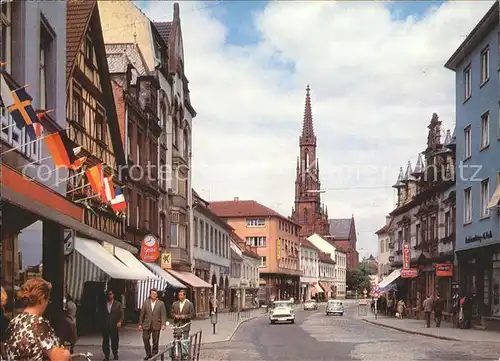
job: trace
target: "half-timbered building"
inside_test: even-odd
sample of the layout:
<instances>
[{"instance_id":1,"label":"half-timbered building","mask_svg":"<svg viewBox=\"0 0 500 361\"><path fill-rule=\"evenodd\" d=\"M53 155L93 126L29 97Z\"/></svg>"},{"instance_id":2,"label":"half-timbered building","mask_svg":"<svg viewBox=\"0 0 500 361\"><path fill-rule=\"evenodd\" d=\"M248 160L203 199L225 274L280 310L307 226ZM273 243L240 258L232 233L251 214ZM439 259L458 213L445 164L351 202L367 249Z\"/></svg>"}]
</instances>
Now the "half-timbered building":
<instances>
[{"instance_id":1,"label":"half-timbered building","mask_svg":"<svg viewBox=\"0 0 500 361\"><path fill-rule=\"evenodd\" d=\"M84 175L84 171L96 166L102 165L101 180L111 177L110 191L122 189L121 194L125 192L125 182L128 174L125 154L109 71L97 1L93 0L84 1L70 0L67 4L66 85L67 92L66 113L68 137L75 147L81 147L79 156L87 158L82 170L71 170L67 184L67 197L74 202L82 205L84 223L101 232L115 238L125 240L125 213L116 213L109 201L104 201L102 193L95 190L89 178ZM66 286L70 295L83 305L81 327L91 329L95 327L95 301L105 288L111 288L122 301L126 310L135 308L136 280L154 278L153 274L142 265L125 248L137 251L136 247L112 245L105 241L101 243L77 234L75 242L77 252L70 255L65 263Z\"/></svg>"}]
</instances>

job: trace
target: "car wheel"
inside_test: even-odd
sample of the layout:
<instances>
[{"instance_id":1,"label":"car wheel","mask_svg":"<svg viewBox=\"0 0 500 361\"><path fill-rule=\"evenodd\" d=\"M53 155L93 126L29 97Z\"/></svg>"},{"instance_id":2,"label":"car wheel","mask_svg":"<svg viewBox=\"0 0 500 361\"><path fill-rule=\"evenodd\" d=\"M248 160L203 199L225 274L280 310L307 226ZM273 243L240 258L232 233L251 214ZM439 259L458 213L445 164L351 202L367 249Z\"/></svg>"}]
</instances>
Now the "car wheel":
<instances>
[{"instance_id":1,"label":"car wheel","mask_svg":"<svg viewBox=\"0 0 500 361\"><path fill-rule=\"evenodd\" d=\"M295 320L291 320L291 324L294 324L295 322Z\"/></svg>"},{"instance_id":2,"label":"car wheel","mask_svg":"<svg viewBox=\"0 0 500 361\"><path fill-rule=\"evenodd\" d=\"M274 323L276 322L271 320L270 323L271 325L276 324Z\"/></svg>"},{"instance_id":3,"label":"car wheel","mask_svg":"<svg viewBox=\"0 0 500 361\"><path fill-rule=\"evenodd\" d=\"M343 313L341 313L340 316L343 316Z\"/></svg>"}]
</instances>

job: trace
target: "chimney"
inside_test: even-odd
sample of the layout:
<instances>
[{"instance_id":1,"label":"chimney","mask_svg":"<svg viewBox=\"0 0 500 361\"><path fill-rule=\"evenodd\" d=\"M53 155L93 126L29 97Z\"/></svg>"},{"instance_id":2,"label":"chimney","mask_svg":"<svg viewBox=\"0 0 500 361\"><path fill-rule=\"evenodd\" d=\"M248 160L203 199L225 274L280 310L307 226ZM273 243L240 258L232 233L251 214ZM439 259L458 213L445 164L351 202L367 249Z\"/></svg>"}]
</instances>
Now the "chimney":
<instances>
[{"instance_id":1,"label":"chimney","mask_svg":"<svg viewBox=\"0 0 500 361\"><path fill-rule=\"evenodd\" d=\"M234 201L239 201L239 197L234 197Z\"/></svg>"}]
</instances>

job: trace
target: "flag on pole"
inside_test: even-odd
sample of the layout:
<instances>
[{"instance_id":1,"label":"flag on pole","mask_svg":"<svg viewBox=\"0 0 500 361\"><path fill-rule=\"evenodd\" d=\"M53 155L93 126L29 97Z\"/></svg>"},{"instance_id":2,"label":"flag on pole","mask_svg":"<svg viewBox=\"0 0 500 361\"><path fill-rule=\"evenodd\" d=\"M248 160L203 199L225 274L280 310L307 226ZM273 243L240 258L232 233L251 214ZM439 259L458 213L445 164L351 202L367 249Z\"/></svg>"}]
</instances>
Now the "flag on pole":
<instances>
[{"instance_id":1,"label":"flag on pole","mask_svg":"<svg viewBox=\"0 0 500 361\"><path fill-rule=\"evenodd\" d=\"M114 211L118 212L126 210L127 206L125 199L119 188L117 188L115 192L115 197L111 201L111 205Z\"/></svg>"},{"instance_id":2,"label":"flag on pole","mask_svg":"<svg viewBox=\"0 0 500 361\"><path fill-rule=\"evenodd\" d=\"M47 145L51 154L56 168L66 167L71 169L76 170L80 169L86 161L86 157L77 158L75 154L75 149L82 149L79 147L74 149L71 142L68 137L65 130L61 130L63 131L56 132L49 135L44 138Z\"/></svg>"},{"instance_id":3,"label":"flag on pole","mask_svg":"<svg viewBox=\"0 0 500 361\"><path fill-rule=\"evenodd\" d=\"M21 129L27 126L26 130L31 140L31 141L36 140L36 133L33 124L38 122L38 118L36 113L32 105L32 99L30 95L26 91L25 87L21 87L23 88L16 89L12 91L12 95L14 102L13 104L7 107L7 109L11 115L18 128Z\"/></svg>"},{"instance_id":4,"label":"flag on pole","mask_svg":"<svg viewBox=\"0 0 500 361\"><path fill-rule=\"evenodd\" d=\"M114 177L111 176L103 178L104 184L102 195L102 198L103 202L110 202L114 199L115 195L115 192L113 184L113 178Z\"/></svg>"},{"instance_id":5,"label":"flag on pole","mask_svg":"<svg viewBox=\"0 0 500 361\"><path fill-rule=\"evenodd\" d=\"M14 99L12 95L12 92L7 83L3 75L4 74L0 74L0 87L2 102L4 107L7 108L14 104Z\"/></svg>"},{"instance_id":6,"label":"flag on pole","mask_svg":"<svg viewBox=\"0 0 500 361\"><path fill-rule=\"evenodd\" d=\"M85 172L92 189L94 194L102 194L103 189L104 185L104 180L103 165L102 163L87 169Z\"/></svg>"}]
</instances>

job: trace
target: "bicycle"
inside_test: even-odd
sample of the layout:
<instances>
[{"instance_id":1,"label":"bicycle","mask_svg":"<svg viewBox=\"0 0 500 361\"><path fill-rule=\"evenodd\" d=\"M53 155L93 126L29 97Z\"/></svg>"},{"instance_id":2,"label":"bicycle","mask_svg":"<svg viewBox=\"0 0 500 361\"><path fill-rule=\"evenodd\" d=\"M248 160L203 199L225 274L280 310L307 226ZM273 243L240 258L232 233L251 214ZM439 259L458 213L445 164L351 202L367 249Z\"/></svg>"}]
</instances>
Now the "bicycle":
<instances>
[{"instance_id":1,"label":"bicycle","mask_svg":"<svg viewBox=\"0 0 500 361\"><path fill-rule=\"evenodd\" d=\"M84 353L80 353L74 354L71 355L71 359L78 358L82 358L86 361L92 361L91 358L93 355L92 353L88 352Z\"/></svg>"},{"instance_id":2,"label":"bicycle","mask_svg":"<svg viewBox=\"0 0 500 361\"><path fill-rule=\"evenodd\" d=\"M174 338L172 342L171 353L171 357L172 361L179 361L188 359L189 351L189 339L182 339L183 329L187 326L191 324L191 321L181 326L170 326L170 322L166 322L166 326L173 330L173 336ZM185 348L183 351L183 343Z\"/></svg>"}]
</instances>

